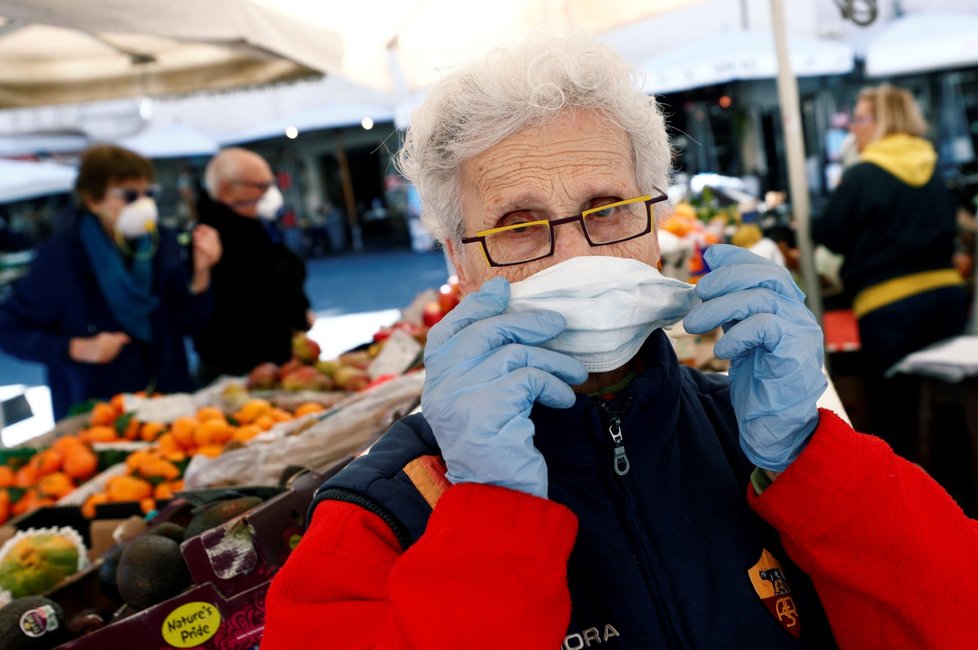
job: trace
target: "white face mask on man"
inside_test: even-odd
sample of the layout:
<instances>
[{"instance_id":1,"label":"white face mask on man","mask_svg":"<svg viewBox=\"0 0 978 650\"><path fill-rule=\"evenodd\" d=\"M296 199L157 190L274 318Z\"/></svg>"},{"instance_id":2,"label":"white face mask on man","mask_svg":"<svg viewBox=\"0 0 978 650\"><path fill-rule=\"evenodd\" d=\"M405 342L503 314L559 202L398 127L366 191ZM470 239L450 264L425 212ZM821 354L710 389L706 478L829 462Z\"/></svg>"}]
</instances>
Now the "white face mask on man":
<instances>
[{"instance_id":1,"label":"white face mask on man","mask_svg":"<svg viewBox=\"0 0 978 650\"><path fill-rule=\"evenodd\" d=\"M256 207L256 213L259 218L270 221L275 219L279 211L284 204L284 199L282 194L277 186L271 185L258 201Z\"/></svg>"},{"instance_id":2,"label":"white face mask on man","mask_svg":"<svg viewBox=\"0 0 978 650\"><path fill-rule=\"evenodd\" d=\"M695 303L694 286L662 275L657 269L634 259L606 256L580 256L559 263L511 285L511 296L507 311L515 312L540 309L556 311L566 319L567 326L562 334L542 346L568 355L580 361L589 372L606 372L622 366L635 356L649 335L656 329L672 325L684 318Z\"/></svg>"},{"instance_id":3,"label":"white face mask on man","mask_svg":"<svg viewBox=\"0 0 978 650\"><path fill-rule=\"evenodd\" d=\"M118 234L127 239L133 239L154 232L158 218L158 210L155 201L147 196L143 196L123 207L113 227Z\"/></svg>"}]
</instances>

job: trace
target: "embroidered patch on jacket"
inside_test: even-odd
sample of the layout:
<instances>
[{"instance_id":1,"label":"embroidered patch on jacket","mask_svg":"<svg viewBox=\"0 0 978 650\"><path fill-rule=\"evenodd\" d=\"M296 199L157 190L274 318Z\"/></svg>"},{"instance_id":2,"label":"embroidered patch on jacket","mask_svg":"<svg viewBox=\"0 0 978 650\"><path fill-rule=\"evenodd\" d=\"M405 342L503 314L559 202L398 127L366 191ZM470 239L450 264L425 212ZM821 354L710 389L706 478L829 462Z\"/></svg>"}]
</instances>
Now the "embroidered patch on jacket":
<instances>
[{"instance_id":1,"label":"embroidered patch on jacket","mask_svg":"<svg viewBox=\"0 0 978 650\"><path fill-rule=\"evenodd\" d=\"M769 611L788 633L796 639L800 638L801 626L800 618L791 594L791 589L780 563L774 556L764 549L757 563L748 570L748 574L755 591Z\"/></svg>"},{"instance_id":2,"label":"embroidered patch on jacket","mask_svg":"<svg viewBox=\"0 0 978 650\"><path fill-rule=\"evenodd\" d=\"M447 468L443 459L439 456L430 455L417 458L408 463L403 470L431 508L433 509L442 495L452 484L446 478Z\"/></svg>"}]
</instances>

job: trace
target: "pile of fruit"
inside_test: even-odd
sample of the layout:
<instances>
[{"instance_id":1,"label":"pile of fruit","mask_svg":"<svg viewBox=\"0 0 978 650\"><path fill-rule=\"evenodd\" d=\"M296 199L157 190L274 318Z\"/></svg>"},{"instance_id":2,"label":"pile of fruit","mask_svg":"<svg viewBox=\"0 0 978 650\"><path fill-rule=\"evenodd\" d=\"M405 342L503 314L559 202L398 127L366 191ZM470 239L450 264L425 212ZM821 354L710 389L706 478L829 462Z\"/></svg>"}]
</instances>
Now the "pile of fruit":
<instances>
[{"instance_id":1,"label":"pile of fruit","mask_svg":"<svg viewBox=\"0 0 978 650\"><path fill-rule=\"evenodd\" d=\"M303 333L297 333L292 340L293 358L280 366L270 362L258 365L248 375L247 384L248 390L329 391L336 390L354 392L363 390L372 384L367 368L383 346L383 336L365 349L344 353L335 359L327 360L318 359L322 348Z\"/></svg>"},{"instance_id":2,"label":"pile of fruit","mask_svg":"<svg viewBox=\"0 0 978 650\"><path fill-rule=\"evenodd\" d=\"M182 488L182 476L190 458L199 453L213 458L228 449L236 448L280 422L325 409L321 404L310 402L299 406L294 413L275 407L264 399L250 399L229 416L216 407L203 407L192 417L181 417L170 423L139 421L124 410L124 398L120 395L107 402L98 402L92 408L87 426L76 434L60 436L50 447L39 451L25 461L8 460L9 465L0 465L0 523L43 506L52 505L95 476L98 472L118 463L125 463L126 473L109 478L103 488L87 497L82 506L82 513L91 519L98 504L137 501L145 513L155 509L158 501L168 500ZM138 442L144 443L139 450L114 449L114 443Z\"/></svg>"}]
</instances>

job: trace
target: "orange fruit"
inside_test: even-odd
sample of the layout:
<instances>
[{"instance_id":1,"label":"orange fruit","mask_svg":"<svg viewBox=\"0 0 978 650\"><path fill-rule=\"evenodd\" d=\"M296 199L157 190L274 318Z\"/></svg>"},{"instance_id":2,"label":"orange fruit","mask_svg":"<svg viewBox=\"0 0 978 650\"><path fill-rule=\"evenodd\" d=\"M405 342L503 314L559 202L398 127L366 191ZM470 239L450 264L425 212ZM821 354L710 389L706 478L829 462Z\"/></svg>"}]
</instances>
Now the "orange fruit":
<instances>
[{"instance_id":1,"label":"orange fruit","mask_svg":"<svg viewBox=\"0 0 978 650\"><path fill-rule=\"evenodd\" d=\"M95 508L99 504L108 502L108 495L104 491L90 495L85 501L81 508L82 515L90 519L96 516Z\"/></svg>"},{"instance_id":2,"label":"orange fruit","mask_svg":"<svg viewBox=\"0 0 978 650\"><path fill-rule=\"evenodd\" d=\"M131 453L126 457L125 462L127 469L132 473L138 471L142 464L153 457L153 453L149 450L143 449Z\"/></svg>"},{"instance_id":3,"label":"orange fruit","mask_svg":"<svg viewBox=\"0 0 978 650\"><path fill-rule=\"evenodd\" d=\"M112 425L117 417L121 412L121 410L117 411L111 404L104 402L97 402L90 413L90 423L92 426L107 425Z\"/></svg>"},{"instance_id":4,"label":"orange fruit","mask_svg":"<svg viewBox=\"0 0 978 650\"><path fill-rule=\"evenodd\" d=\"M109 426L103 425L97 425L81 431L77 437L83 442L89 443L102 442L110 442L117 441L118 439L115 429Z\"/></svg>"},{"instance_id":5,"label":"orange fruit","mask_svg":"<svg viewBox=\"0 0 978 650\"><path fill-rule=\"evenodd\" d=\"M317 413L325 411L325 407L321 404L316 402L308 402L302 404L296 409L294 414L296 418L312 413Z\"/></svg>"},{"instance_id":6,"label":"orange fruit","mask_svg":"<svg viewBox=\"0 0 978 650\"><path fill-rule=\"evenodd\" d=\"M199 448L197 453L201 454L207 457L215 457L220 455L223 451L223 447L219 445L215 445L204 445Z\"/></svg>"},{"instance_id":7,"label":"orange fruit","mask_svg":"<svg viewBox=\"0 0 978 650\"><path fill-rule=\"evenodd\" d=\"M293 419L293 415L287 411L283 409L278 408L274 408L270 411L269 415L277 422L287 421Z\"/></svg>"},{"instance_id":8,"label":"orange fruit","mask_svg":"<svg viewBox=\"0 0 978 650\"><path fill-rule=\"evenodd\" d=\"M221 418L213 418L205 420L199 423L193 439L199 446L203 446L211 444L221 444L231 439L233 429L228 423L223 417Z\"/></svg>"},{"instance_id":9,"label":"orange fruit","mask_svg":"<svg viewBox=\"0 0 978 650\"><path fill-rule=\"evenodd\" d=\"M110 399L109 403L113 408L117 414L122 414L125 410L125 393L118 393Z\"/></svg>"},{"instance_id":10,"label":"orange fruit","mask_svg":"<svg viewBox=\"0 0 978 650\"><path fill-rule=\"evenodd\" d=\"M146 422L142 424L140 431L140 438L145 441L154 442L166 428L165 424L158 422Z\"/></svg>"},{"instance_id":11,"label":"orange fruit","mask_svg":"<svg viewBox=\"0 0 978 650\"><path fill-rule=\"evenodd\" d=\"M146 478L151 478L160 477L166 480L172 480L176 478L180 475L179 469L171 462L165 459L152 456L145 460L139 465L138 470L139 474Z\"/></svg>"},{"instance_id":12,"label":"orange fruit","mask_svg":"<svg viewBox=\"0 0 978 650\"><path fill-rule=\"evenodd\" d=\"M97 456L86 447L83 446L66 452L63 467L64 473L71 477L80 481L85 481L94 476L97 470L98 461Z\"/></svg>"},{"instance_id":13,"label":"orange fruit","mask_svg":"<svg viewBox=\"0 0 978 650\"><path fill-rule=\"evenodd\" d=\"M196 414L197 420L202 422L207 420L216 419L221 419L226 421L226 416L222 410L211 406L206 406L199 409Z\"/></svg>"},{"instance_id":14,"label":"orange fruit","mask_svg":"<svg viewBox=\"0 0 978 650\"><path fill-rule=\"evenodd\" d=\"M188 417L181 417L171 423L171 427L170 432L177 443L184 448L188 447L194 443L194 434L198 425L198 420Z\"/></svg>"},{"instance_id":15,"label":"orange fruit","mask_svg":"<svg viewBox=\"0 0 978 650\"><path fill-rule=\"evenodd\" d=\"M40 495L56 499L60 499L73 491L75 487L70 477L62 472L56 472L47 475L41 478L37 485L37 489Z\"/></svg>"},{"instance_id":16,"label":"orange fruit","mask_svg":"<svg viewBox=\"0 0 978 650\"><path fill-rule=\"evenodd\" d=\"M165 500L173 498L173 492L172 485L167 482L160 482L154 489L153 497L158 500Z\"/></svg>"},{"instance_id":17,"label":"orange fruit","mask_svg":"<svg viewBox=\"0 0 978 650\"><path fill-rule=\"evenodd\" d=\"M276 422L274 418L270 415L262 415L252 423L263 431L265 431L273 427Z\"/></svg>"},{"instance_id":18,"label":"orange fruit","mask_svg":"<svg viewBox=\"0 0 978 650\"><path fill-rule=\"evenodd\" d=\"M15 486L21 488L31 488L37 481L38 477L37 470L29 464L19 468L15 474Z\"/></svg>"},{"instance_id":19,"label":"orange fruit","mask_svg":"<svg viewBox=\"0 0 978 650\"><path fill-rule=\"evenodd\" d=\"M181 462L186 459L186 454L184 448L179 445L171 433L163 433L157 440L156 448L163 457L174 462Z\"/></svg>"},{"instance_id":20,"label":"orange fruit","mask_svg":"<svg viewBox=\"0 0 978 650\"><path fill-rule=\"evenodd\" d=\"M0 525L6 522L10 515L11 511L11 507L9 493L5 490L0 490Z\"/></svg>"},{"instance_id":21,"label":"orange fruit","mask_svg":"<svg viewBox=\"0 0 978 650\"><path fill-rule=\"evenodd\" d=\"M156 503L155 499L151 497L148 497L139 501L141 511L145 514L149 513L156 509Z\"/></svg>"},{"instance_id":22,"label":"orange fruit","mask_svg":"<svg viewBox=\"0 0 978 650\"><path fill-rule=\"evenodd\" d=\"M272 408L270 403L266 400L260 399L252 399L241 406L234 414L235 420L242 424L249 424L253 422L262 415L267 415Z\"/></svg>"},{"instance_id":23,"label":"orange fruit","mask_svg":"<svg viewBox=\"0 0 978 650\"><path fill-rule=\"evenodd\" d=\"M122 433L122 437L127 440L135 440L139 434L141 425L139 421L134 418L130 418L127 425L126 430Z\"/></svg>"},{"instance_id":24,"label":"orange fruit","mask_svg":"<svg viewBox=\"0 0 978 650\"><path fill-rule=\"evenodd\" d=\"M63 453L54 449L46 449L32 456L28 464L34 468L38 476L49 474L60 470L63 462Z\"/></svg>"},{"instance_id":25,"label":"orange fruit","mask_svg":"<svg viewBox=\"0 0 978 650\"><path fill-rule=\"evenodd\" d=\"M232 435L232 440L240 442L246 442L261 433L262 431L257 425L245 425L237 428Z\"/></svg>"},{"instance_id":26,"label":"orange fruit","mask_svg":"<svg viewBox=\"0 0 978 650\"><path fill-rule=\"evenodd\" d=\"M15 472L11 467L4 465L0 465L0 488L12 487L15 483Z\"/></svg>"},{"instance_id":27,"label":"orange fruit","mask_svg":"<svg viewBox=\"0 0 978 650\"><path fill-rule=\"evenodd\" d=\"M153 489L149 483L141 479L130 476L117 476L110 479L106 486L106 491L109 501L113 502L124 501L136 501L150 497L152 495Z\"/></svg>"},{"instance_id":28,"label":"orange fruit","mask_svg":"<svg viewBox=\"0 0 978 650\"><path fill-rule=\"evenodd\" d=\"M52 443L51 448L66 454L71 450L81 447L84 448L86 444L74 436L66 435L58 438Z\"/></svg>"}]
</instances>

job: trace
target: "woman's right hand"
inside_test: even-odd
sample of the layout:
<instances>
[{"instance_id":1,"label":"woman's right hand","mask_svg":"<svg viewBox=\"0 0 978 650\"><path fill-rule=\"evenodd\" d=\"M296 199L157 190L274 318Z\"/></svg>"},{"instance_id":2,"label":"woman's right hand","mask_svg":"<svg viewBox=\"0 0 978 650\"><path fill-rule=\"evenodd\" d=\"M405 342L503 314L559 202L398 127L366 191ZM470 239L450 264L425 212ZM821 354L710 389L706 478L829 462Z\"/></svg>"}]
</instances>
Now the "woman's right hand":
<instances>
[{"instance_id":1,"label":"woman's right hand","mask_svg":"<svg viewBox=\"0 0 978 650\"><path fill-rule=\"evenodd\" d=\"M122 332L103 332L91 337L77 337L70 339L69 348L69 355L72 360L82 363L103 364L113 361L119 354L123 346L131 341L130 337Z\"/></svg>"}]
</instances>

